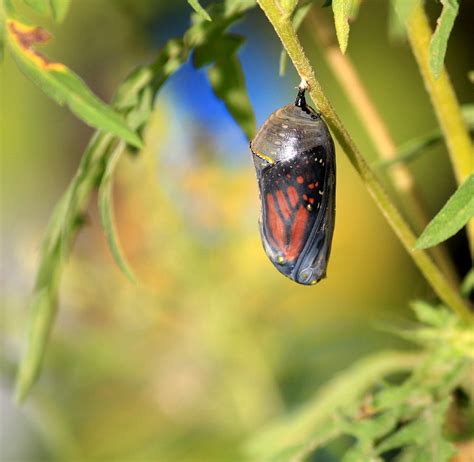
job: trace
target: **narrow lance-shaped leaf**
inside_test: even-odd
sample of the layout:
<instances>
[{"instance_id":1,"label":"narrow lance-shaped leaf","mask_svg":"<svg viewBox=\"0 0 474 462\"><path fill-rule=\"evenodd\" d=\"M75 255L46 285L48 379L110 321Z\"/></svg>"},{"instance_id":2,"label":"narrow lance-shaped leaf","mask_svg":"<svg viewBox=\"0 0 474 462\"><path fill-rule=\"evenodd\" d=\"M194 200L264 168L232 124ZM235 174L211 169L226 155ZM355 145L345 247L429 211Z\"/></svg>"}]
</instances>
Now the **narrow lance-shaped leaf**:
<instances>
[{"instance_id":1,"label":"narrow lance-shaped leaf","mask_svg":"<svg viewBox=\"0 0 474 462\"><path fill-rule=\"evenodd\" d=\"M458 0L440 0L443 6L441 14L437 21L437 25L431 39L429 51L429 64L431 72L436 79L439 78L443 68L447 47L447 43L453 27L455 19L458 13L459 7Z\"/></svg>"},{"instance_id":2,"label":"narrow lance-shaped leaf","mask_svg":"<svg viewBox=\"0 0 474 462\"><path fill-rule=\"evenodd\" d=\"M204 19L208 21L212 21L212 19L208 13L200 4L198 0L187 0L190 5L196 12L198 14Z\"/></svg>"},{"instance_id":3,"label":"narrow lance-shaped leaf","mask_svg":"<svg viewBox=\"0 0 474 462\"><path fill-rule=\"evenodd\" d=\"M293 15L292 22L293 28L297 31L306 17L310 11L314 4L312 0L306 2L308 3L303 3L297 8ZM361 0L350 0L350 8L348 16L348 20L352 21L356 19L360 8ZM285 75L288 56L285 50L283 48L280 55L279 75L281 76ZM332 2L330 1L325 3L321 6L324 7L331 6Z\"/></svg>"},{"instance_id":4,"label":"narrow lance-shaped leaf","mask_svg":"<svg viewBox=\"0 0 474 462\"><path fill-rule=\"evenodd\" d=\"M380 167L385 168L394 164L402 162L409 162L415 159L423 153L427 152L427 148L444 140L441 130L437 128L425 134L408 141L399 146L397 149L396 157L388 160L381 160L378 164ZM462 116L470 132L474 130L474 104L466 104L461 107Z\"/></svg>"},{"instance_id":5,"label":"narrow lance-shaped leaf","mask_svg":"<svg viewBox=\"0 0 474 462\"><path fill-rule=\"evenodd\" d=\"M392 1L389 8L388 23L388 36L391 41L396 42L400 42L406 38L406 30L400 16L397 12L395 8L394 2Z\"/></svg>"},{"instance_id":6,"label":"narrow lance-shaped leaf","mask_svg":"<svg viewBox=\"0 0 474 462\"><path fill-rule=\"evenodd\" d=\"M474 215L474 173L467 178L467 179L457 190L451 197L440 211L427 226L416 242L415 249L424 249L436 245L452 236L462 228Z\"/></svg>"},{"instance_id":7,"label":"narrow lance-shaped leaf","mask_svg":"<svg viewBox=\"0 0 474 462\"><path fill-rule=\"evenodd\" d=\"M469 70L467 76L468 74L468 78L470 82L474 84L474 72L473 70Z\"/></svg>"},{"instance_id":8,"label":"narrow lance-shaped leaf","mask_svg":"<svg viewBox=\"0 0 474 462\"><path fill-rule=\"evenodd\" d=\"M96 132L83 155L78 171L60 202L56 208L47 230L41 252L40 266L37 275L33 300L30 306L31 315L26 352L21 360L15 387L15 393L17 401L23 401L29 392L40 372L47 345L48 335L54 322L57 307L58 289L63 265L71 249L76 234L83 222L82 217L92 192L103 172L105 158L111 150L114 139L109 133ZM114 107L123 112L136 107L141 109L129 113L130 123L139 129L145 122L145 113L143 108L147 101L151 106L153 94L151 90L147 93L142 90L153 84L153 90L157 91L170 75L178 69L179 65L174 62L176 56L171 52L177 47L167 45L150 68L139 68L121 85L114 100ZM180 58L180 63L185 62Z\"/></svg>"},{"instance_id":9,"label":"narrow lance-shaped leaf","mask_svg":"<svg viewBox=\"0 0 474 462\"><path fill-rule=\"evenodd\" d=\"M464 297L469 298L474 291L474 268L471 268L471 269L465 277L462 283L461 288L461 293Z\"/></svg>"},{"instance_id":10,"label":"narrow lance-shaped leaf","mask_svg":"<svg viewBox=\"0 0 474 462\"><path fill-rule=\"evenodd\" d=\"M9 46L21 70L47 94L61 105L65 104L81 119L90 125L118 136L137 147L141 147L142 143L138 135L128 127L121 117L92 93L81 79L63 64L50 61L31 47L35 44L47 42L50 38L50 34L42 28L29 26L15 20L7 19L7 38Z\"/></svg>"},{"instance_id":11,"label":"narrow lance-shaped leaf","mask_svg":"<svg viewBox=\"0 0 474 462\"><path fill-rule=\"evenodd\" d=\"M226 107L234 119L241 128L249 140L254 136L256 129L256 123L253 109L247 94L246 89L244 75L238 57L234 54L225 59L217 61L209 68L208 77L214 92L218 98L222 99Z\"/></svg>"},{"instance_id":12,"label":"narrow lance-shaped leaf","mask_svg":"<svg viewBox=\"0 0 474 462\"><path fill-rule=\"evenodd\" d=\"M110 149L118 140L108 133L96 132L83 155L78 171L51 218L41 251L41 261L36 280L34 298L31 307L31 320L26 351L21 361L16 381L16 397L20 401L26 397L40 372L47 344L48 334L54 321L57 305L58 288L63 264L72 247L74 238L83 222L82 218L93 190L104 173L104 160L110 156ZM131 127L140 130L146 124L154 95L168 78L187 60L191 44L202 44L210 37L221 32L239 18L241 13L254 5L254 0L229 0L220 17L220 23L202 21L213 26L210 30L202 25L193 25L183 39L171 39L160 52L152 66L142 68L131 74L118 90L114 102L114 108L125 115ZM40 66L49 62L39 55ZM49 66L64 66L58 63L49 63Z\"/></svg>"},{"instance_id":13,"label":"narrow lance-shaped leaf","mask_svg":"<svg viewBox=\"0 0 474 462\"><path fill-rule=\"evenodd\" d=\"M81 173L75 176L61 200L56 207L47 229L40 255L40 265L37 273L33 298L30 308L30 320L28 332L27 348L21 361L16 381L15 394L17 401L23 401L39 374L43 360L47 344L49 332L54 321L57 309L58 289L64 262L71 249L75 236L83 223L83 216L88 200L103 167L102 156L108 152L112 139L111 135L104 133L96 133L90 142L82 159L79 169Z\"/></svg>"},{"instance_id":14,"label":"narrow lance-shaped leaf","mask_svg":"<svg viewBox=\"0 0 474 462\"><path fill-rule=\"evenodd\" d=\"M212 42L196 48L193 54L192 59L193 66L196 68L200 68L221 59L226 59L230 56L235 54L239 48L245 41L245 37L235 34L226 34L219 37L218 40Z\"/></svg>"},{"instance_id":15,"label":"narrow lance-shaped leaf","mask_svg":"<svg viewBox=\"0 0 474 462\"><path fill-rule=\"evenodd\" d=\"M112 189L113 181L112 183L114 169L125 147L124 143L120 143L113 151L109 157L107 164L99 189L99 207L101 223L105 233L110 249L115 260L118 265L123 272L132 282L136 282L136 278L125 259L123 253L120 243L117 237L115 222L113 211Z\"/></svg>"},{"instance_id":16,"label":"narrow lance-shaped leaf","mask_svg":"<svg viewBox=\"0 0 474 462\"><path fill-rule=\"evenodd\" d=\"M188 60L189 51L186 45L184 44L182 39L170 39L159 53L154 63L150 67L153 76L151 85L154 91L158 91L162 84Z\"/></svg>"},{"instance_id":17,"label":"narrow lance-shaped leaf","mask_svg":"<svg viewBox=\"0 0 474 462\"><path fill-rule=\"evenodd\" d=\"M351 8L349 16L349 20L352 21L354 21L357 17L359 13L360 8L362 1L363 0L352 0L351 4Z\"/></svg>"},{"instance_id":18,"label":"narrow lance-shaped leaf","mask_svg":"<svg viewBox=\"0 0 474 462\"><path fill-rule=\"evenodd\" d=\"M71 249L75 235L83 223L82 217L98 178L102 176L104 165L104 159L110 151L114 139L110 134L97 132L91 140L84 154L77 172L66 192L57 206L48 226L42 247L40 265L36 279L34 295L30 308L31 315L26 352L22 359L16 382L15 392L17 400L22 401L26 396L39 374L47 345L48 335L55 318L57 307L58 289L63 265ZM150 70L145 69L134 73L126 80L117 93L116 106L127 108L136 101L136 94L142 92L142 88L149 83L151 76Z\"/></svg>"},{"instance_id":19,"label":"narrow lance-shaped leaf","mask_svg":"<svg viewBox=\"0 0 474 462\"><path fill-rule=\"evenodd\" d=\"M352 10L352 0L332 0L332 6L337 37L341 51L344 54L347 48L350 26L349 25L349 20Z\"/></svg>"},{"instance_id":20,"label":"narrow lance-shaped leaf","mask_svg":"<svg viewBox=\"0 0 474 462\"><path fill-rule=\"evenodd\" d=\"M420 4L422 0L392 0L392 4L400 19L402 23L405 23L411 13L416 6Z\"/></svg>"},{"instance_id":21,"label":"narrow lance-shaped leaf","mask_svg":"<svg viewBox=\"0 0 474 462\"><path fill-rule=\"evenodd\" d=\"M121 155L125 149L124 143L120 143L107 158L105 169L99 188L98 200L101 222L111 252L117 264L124 274L129 278L132 283L137 281L125 258L117 234L113 209L113 174ZM127 115L127 121L131 127L138 130L142 128L148 120L152 109L153 97L149 84L151 77L151 73L148 68L140 68L130 76L117 94L116 100L114 106L123 109L131 109Z\"/></svg>"},{"instance_id":22,"label":"narrow lance-shaped leaf","mask_svg":"<svg viewBox=\"0 0 474 462\"><path fill-rule=\"evenodd\" d=\"M46 348L46 345L57 308L57 291L53 290L51 291L47 288L43 288L34 294L30 307L29 325L28 348L32 345L35 345L35 350L29 350L28 354L24 356L17 378L15 393L16 400L20 402L23 400L30 388L31 384L35 382L39 371L38 364L42 363Z\"/></svg>"},{"instance_id":23,"label":"narrow lance-shaped leaf","mask_svg":"<svg viewBox=\"0 0 474 462\"><path fill-rule=\"evenodd\" d=\"M51 9L54 20L58 22L62 22L64 19L68 11L70 6L71 0L50 0Z\"/></svg>"}]
</instances>

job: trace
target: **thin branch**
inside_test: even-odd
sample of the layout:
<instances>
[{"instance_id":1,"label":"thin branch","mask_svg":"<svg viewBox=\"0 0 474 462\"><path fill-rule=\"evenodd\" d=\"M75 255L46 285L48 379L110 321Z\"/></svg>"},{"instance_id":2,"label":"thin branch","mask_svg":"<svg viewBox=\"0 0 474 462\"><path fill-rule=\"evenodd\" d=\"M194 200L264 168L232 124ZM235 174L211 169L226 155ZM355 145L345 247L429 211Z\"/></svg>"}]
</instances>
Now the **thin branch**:
<instances>
[{"instance_id":1,"label":"thin branch","mask_svg":"<svg viewBox=\"0 0 474 462\"><path fill-rule=\"evenodd\" d=\"M407 22L407 29L408 37L425 85L429 95L441 129L445 138L451 162L458 185L462 184L473 171L474 167L474 151L467 127L463 119L460 107L448 75L444 68L439 78L435 79L430 70L429 63L429 46L432 33L428 20L422 5L417 5L413 10ZM474 255L474 222L468 223L468 233L472 255Z\"/></svg>"},{"instance_id":2,"label":"thin branch","mask_svg":"<svg viewBox=\"0 0 474 462\"><path fill-rule=\"evenodd\" d=\"M321 44L324 55L332 71L361 120L365 129L377 151L379 157L385 160L391 160L396 158L397 149L388 128L370 97L356 70L347 54L342 54L339 48L336 37L325 21L312 10L309 15L311 26L307 28L317 43ZM404 164L400 163L392 166L389 170L390 177L396 190L401 197L416 230L421 232L429 222L425 204L416 186L414 177L410 171ZM453 284L457 286L459 282L455 267L449 255L443 246L433 248L431 252L435 260Z\"/></svg>"},{"instance_id":3,"label":"thin branch","mask_svg":"<svg viewBox=\"0 0 474 462\"><path fill-rule=\"evenodd\" d=\"M293 448L284 460L301 461L321 443L320 437L332 437L324 432L328 429L337 409L345 408L351 403L358 399L385 377L395 373L408 372L418 367L424 359L423 355L416 352L381 351L360 359L350 367L340 372L319 388L305 403L303 407L281 421L276 422L251 440L248 449L255 460L281 460L275 456L289 448ZM302 444L305 440L308 444ZM315 434L315 438L310 437Z\"/></svg>"},{"instance_id":4,"label":"thin branch","mask_svg":"<svg viewBox=\"0 0 474 462\"><path fill-rule=\"evenodd\" d=\"M407 23L407 30L410 43L419 67L426 88L428 92L442 131L445 137L457 183L462 184L472 172L473 166L473 150L467 127L463 119L460 107L448 75L444 68L438 80L434 78L429 67L429 45L432 32L422 5L415 7Z\"/></svg>"},{"instance_id":5,"label":"thin branch","mask_svg":"<svg viewBox=\"0 0 474 462\"><path fill-rule=\"evenodd\" d=\"M258 3L269 19L301 78L306 80L310 88L310 94L350 161L363 180L367 188L392 228L413 260L439 297L461 317L466 321L471 321L473 317L467 304L449 284L439 269L432 261L426 252L413 250L416 240L415 236L388 196L379 180L357 148L326 96L306 56L289 19L281 14L276 0L258 0Z\"/></svg>"}]
</instances>

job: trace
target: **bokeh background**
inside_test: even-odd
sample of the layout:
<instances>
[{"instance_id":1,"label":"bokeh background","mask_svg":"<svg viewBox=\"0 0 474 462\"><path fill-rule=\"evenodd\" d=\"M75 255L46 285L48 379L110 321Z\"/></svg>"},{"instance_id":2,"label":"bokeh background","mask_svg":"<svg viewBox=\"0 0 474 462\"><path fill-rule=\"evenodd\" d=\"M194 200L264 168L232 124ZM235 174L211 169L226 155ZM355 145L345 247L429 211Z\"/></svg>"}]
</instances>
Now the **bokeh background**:
<instances>
[{"instance_id":1,"label":"bokeh background","mask_svg":"<svg viewBox=\"0 0 474 462\"><path fill-rule=\"evenodd\" d=\"M74 173L92 130L53 102L21 74L7 53L1 66L2 256L0 427L1 459L8 462L86 460L143 461L240 461L245 440L278 416L304 405L321 383L365 354L383 349L411 347L388 333L387 329L410 321L409 300L435 298L375 206L343 153L338 149L337 219L328 278L315 287L301 287L278 274L264 254L258 234L258 193L247 140L208 86L205 70L197 71L188 63L166 83L156 100L156 108L146 134L146 149L137 156L124 156L116 173L115 200L118 229L125 252L141 282L132 286L113 262L100 226L94 200L63 275L58 319L51 336L43 373L26 404L19 408L12 403L13 378L26 336L29 296L32 289L41 240L52 209ZM159 47L188 28L190 9L185 1L143 0L75 0L63 26L37 20L54 32L55 40L47 49L48 54L72 67L106 102L134 65L151 60ZM408 45L388 40L388 2L366 0L352 29L348 52L398 144L432 130L437 124ZM250 97L259 126L273 110L293 100L298 79L289 64L286 78L278 77L280 45L262 13L257 8L232 29L248 38L240 53ZM464 1L448 49L447 66L461 103L472 101L472 85L466 76L473 64L472 31L474 4ZM378 160L362 125L330 72L306 22L300 35L327 93L362 151L374 164ZM444 145L438 145L410 164L429 206L430 215L435 213L455 187ZM449 242L462 274L468 266L466 241L462 233ZM440 6L430 1L434 19ZM330 11L317 8L330 21Z\"/></svg>"}]
</instances>

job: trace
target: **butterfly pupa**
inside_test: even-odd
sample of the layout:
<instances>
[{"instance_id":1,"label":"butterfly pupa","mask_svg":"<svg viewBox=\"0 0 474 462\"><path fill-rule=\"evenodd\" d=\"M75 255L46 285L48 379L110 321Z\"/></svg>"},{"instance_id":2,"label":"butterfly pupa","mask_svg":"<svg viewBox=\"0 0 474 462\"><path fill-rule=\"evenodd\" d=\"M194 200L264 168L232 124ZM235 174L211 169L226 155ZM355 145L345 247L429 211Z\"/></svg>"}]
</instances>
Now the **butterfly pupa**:
<instances>
[{"instance_id":1,"label":"butterfly pupa","mask_svg":"<svg viewBox=\"0 0 474 462\"><path fill-rule=\"evenodd\" d=\"M313 285L325 277L330 254L335 221L335 201L336 171L334 143L326 124L319 114L306 104L304 90L299 90L295 103L284 106L270 115L251 142L250 146L256 171L261 203L261 214L259 222L261 238L265 252L275 267L283 274L298 283L305 285Z\"/></svg>"}]
</instances>

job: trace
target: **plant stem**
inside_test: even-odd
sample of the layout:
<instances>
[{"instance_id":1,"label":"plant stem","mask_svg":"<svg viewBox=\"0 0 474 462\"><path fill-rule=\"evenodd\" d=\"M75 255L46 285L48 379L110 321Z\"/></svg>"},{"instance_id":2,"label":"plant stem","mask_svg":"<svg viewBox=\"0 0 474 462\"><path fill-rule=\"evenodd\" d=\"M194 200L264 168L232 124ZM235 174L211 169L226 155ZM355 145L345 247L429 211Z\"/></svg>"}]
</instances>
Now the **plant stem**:
<instances>
[{"instance_id":1,"label":"plant stem","mask_svg":"<svg viewBox=\"0 0 474 462\"><path fill-rule=\"evenodd\" d=\"M432 33L423 5L417 5L413 10L407 21L407 29L408 37L427 91L429 95L441 129L445 138L451 162L458 185L462 184L473 171L474 167L474 152L467 127L463 119L460 107L445 68L437 80L432 74L429 65L429 46ZM468 223L468 231L471 253L474 256L474 222Z\"/></svg>"},{"instance_id":2,"label":"plant stem","mask_svg":"<svg viewBox=\"0 0 474 462\"><path fill-rule=\"evenodd\" d=\"M424 358L419 353L411 352L382 351L360 359L350 367L336 375L317 390L313 397L306 401L305 406L283 420L277 422L262 433L253 438L248 446L248 450L256 460L277 460L276 456L287 448L294 448L295 456L284 460L304 460L318 445L320 437L328 427L338 409L344 409L362 396L385 377L395 373L410 371L419 366ZM301 445L302 441L307 440L312 434L316 437L307 445Z\"/></svg>"},{"instance_id":3,"label":"plant stem","mask_svg":"<svg viewBox=\"0 0 474 462\"><path fill-rule=\"evenodd\" d=\"M407 22L407 30L410 43L417 62L426 88L428 92L442 131L445 137L455 176L458 184L462 184L473 171L473 150L467 127L463 119L460 107L446 70L444 68L438 80L434 78L429 67L429 46L432 33L428 20L422 6L420 5L414 8Z\"/></svg>"},{"instance_id":4,"label":"plant stem","mask_svg":"<svg viewBox=\"0 0 474 462\"><path fill-rule=\"evenodd\" d=\"M411 257L440 299L466 321L473 321L473 316L468 306L447 281L439 269L432 261L426 252L413 250L416 240L415 236L388 196L379 180L357 148L323 91L306 56L289 19L284 13L276 0L256 0L273 26L301 78L308 83L310 95L325 119L348 158L365 183L366 187L394 231Z\"/></svg>"},{"instance_id":5,"label":"plant stem","mask_svg":"<svg viewBox=\"0 0 474 462\"><path fill-rule=\"evenodd\" d=\"M314 38L315 42L321 45L328 64L362 122L365 129L377 151L379 157L385 160L391 160L396 158L397 149L389 130L367 91L349 57L340 51L335 34L323 19L316 14L314 10L309 13L310 25L307 30ZM389 175L394 186L401 198L416 230L421 232L427 225L429 221L424 201L416 187L416 182L411 172L404 164L400 163L392 166L389 170ZM436 246L430 250L435 261L454 285L460 284L453 262L444 246Z\"/></svg>"}]
</instances>

